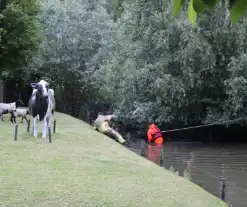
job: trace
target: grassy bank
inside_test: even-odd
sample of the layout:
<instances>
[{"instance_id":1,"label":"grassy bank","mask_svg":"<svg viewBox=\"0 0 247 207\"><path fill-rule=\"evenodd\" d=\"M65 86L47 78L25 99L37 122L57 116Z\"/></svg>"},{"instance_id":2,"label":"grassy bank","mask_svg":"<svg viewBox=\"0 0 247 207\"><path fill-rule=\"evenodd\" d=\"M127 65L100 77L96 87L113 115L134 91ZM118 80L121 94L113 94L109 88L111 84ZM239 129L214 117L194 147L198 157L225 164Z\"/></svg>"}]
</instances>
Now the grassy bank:
<instances>
[{"instance_id":1,"label":"grassy bank","mask_svg":"<svg viewBox=\"0 0 247 207\"><path fill-rule=\"evenodd\" d=\"M57 125L57 132L53 137L53 144L43 143L40 134L39 139L35 139L25 132L26 128L26 124L19 124L19 136L17 142L13 143L14 125L5 119L5 123L0 122L0 206L16 206L20 207L33 206L45 207L72 206L82 206L89 207L93 206L116 207L122 206L131 207L157 206L174 207L182 206L187 207L207 207L228 206L221 201L198 186L183 178L174 175L170 172L163 169L151 162L130 151L123 146L93 130L91 126L67 115L56 113Z\"/></svg>"}]
</instances>

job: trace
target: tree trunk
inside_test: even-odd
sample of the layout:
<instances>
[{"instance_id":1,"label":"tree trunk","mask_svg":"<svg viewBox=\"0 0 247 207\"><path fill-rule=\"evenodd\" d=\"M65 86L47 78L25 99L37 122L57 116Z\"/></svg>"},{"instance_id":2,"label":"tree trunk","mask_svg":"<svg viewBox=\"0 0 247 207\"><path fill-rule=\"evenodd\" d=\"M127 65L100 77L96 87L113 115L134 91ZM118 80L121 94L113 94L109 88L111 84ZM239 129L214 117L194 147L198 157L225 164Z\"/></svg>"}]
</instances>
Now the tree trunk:
<instances>
[{"instance_id":1,"label":"tree trunk","mask_svg":"<svg viewBox=\"0 0 247 207\"><path fill-rule=\"evenodd\" d=\"M0 102L3 102L3 83L1 79L0 82Z\"/></svg>"}]
</instances>

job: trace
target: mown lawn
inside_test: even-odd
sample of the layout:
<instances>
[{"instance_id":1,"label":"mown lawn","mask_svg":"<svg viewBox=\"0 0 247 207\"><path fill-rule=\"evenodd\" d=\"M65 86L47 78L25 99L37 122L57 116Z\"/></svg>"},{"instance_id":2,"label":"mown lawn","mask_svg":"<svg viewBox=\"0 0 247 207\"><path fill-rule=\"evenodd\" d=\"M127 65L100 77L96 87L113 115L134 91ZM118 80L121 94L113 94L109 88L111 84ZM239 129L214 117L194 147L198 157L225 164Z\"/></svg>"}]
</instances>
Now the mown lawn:
<instances>
[{"instance_id":1,"label":"mown lawn","mask_svg":"<svg viewBox=\"0 0 247 207\"><path fill-rule=\"evenodd\" d=\"M79 120L64 114L56 113L57 125L57 133L52 136L52 143L42 142L40 133L38 139L34 138L26 132L26 124L19 123L19 134L17 143L13 141L14 129L14 124L10 123L6 118L4 123L0 122L0 206L13 206L24 207L28 206L43 207L89 206L119 207L123 206L130 207L143 207L147 206L154 207L179 207L219 207L227 205L195 184L181 177L179 177L130 151L113 140L93 130L91 126ZM41 129L41 122L38 127ZM21 122L19 118L17 122Z\"/></svg>"}]
</instances>

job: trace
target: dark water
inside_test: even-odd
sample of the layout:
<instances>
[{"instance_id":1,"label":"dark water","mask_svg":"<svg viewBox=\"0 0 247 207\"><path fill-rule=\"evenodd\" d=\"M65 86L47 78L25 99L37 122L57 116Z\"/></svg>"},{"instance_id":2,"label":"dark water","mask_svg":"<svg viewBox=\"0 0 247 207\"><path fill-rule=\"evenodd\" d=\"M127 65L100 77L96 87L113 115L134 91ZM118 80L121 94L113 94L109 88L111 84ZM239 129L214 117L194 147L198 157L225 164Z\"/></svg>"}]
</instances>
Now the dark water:
<instances>
[{"instance_id":1,"label":"dark water","mask_svg":"<svg viewBox=\"0 0 247 207\"><path fill-rule=\"evenodd\" d=\"M247 144L205 144L193 142L189 143L183 142L166 142L162 148L151 146L140 140L129 141L129 148L133 151L145 157L159 165L168 169L172 166L175 171L179 171L179 175L183 175L185 169L189 170L191 175L191 181L199 185L212 194L220 198L221 197L220 182L221 178L225 178L225 200L231 207L247 207Z\"/></svg>"}]
</instances>

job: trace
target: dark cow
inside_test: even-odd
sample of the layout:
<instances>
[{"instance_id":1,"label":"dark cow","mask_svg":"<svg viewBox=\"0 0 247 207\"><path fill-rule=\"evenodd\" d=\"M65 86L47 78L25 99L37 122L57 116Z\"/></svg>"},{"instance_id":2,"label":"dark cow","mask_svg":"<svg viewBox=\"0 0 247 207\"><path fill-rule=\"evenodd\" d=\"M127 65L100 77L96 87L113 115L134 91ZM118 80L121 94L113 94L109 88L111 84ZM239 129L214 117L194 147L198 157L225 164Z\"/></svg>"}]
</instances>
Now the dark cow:
<instances>
[{"instance_id":1,"label":"dark cow","mask_svg":"<svg viewBox=\"0 0 247 207\"><path fill-rule=\"evenodd\" d=\"M33 119L33 133L34 137L37 137L37 127L38 117L40 121L43 121L43 129L42 138L45 139L48 134L48 129L51 125L51 119L54 112L53 107L53 103L54 95L49 88L49 85L47 81L41 80L40 82L36 83L31 83L31 87L34 89L30 99L29 102L28 106L30 114Z\"/></svg>"}]
</instances>

